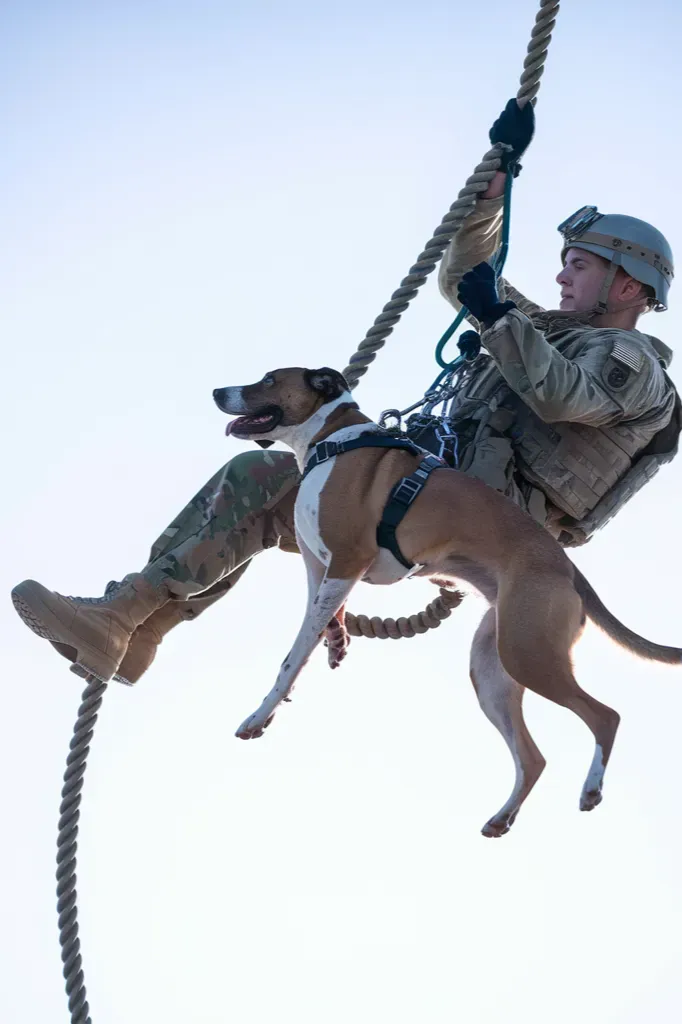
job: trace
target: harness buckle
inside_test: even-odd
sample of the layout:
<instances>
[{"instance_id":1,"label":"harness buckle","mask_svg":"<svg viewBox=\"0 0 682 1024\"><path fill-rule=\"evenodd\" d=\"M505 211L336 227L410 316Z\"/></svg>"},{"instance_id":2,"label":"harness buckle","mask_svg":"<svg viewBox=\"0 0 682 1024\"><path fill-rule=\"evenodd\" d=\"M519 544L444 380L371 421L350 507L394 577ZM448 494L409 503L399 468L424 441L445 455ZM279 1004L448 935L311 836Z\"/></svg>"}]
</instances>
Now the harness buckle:
<instances>
[{"instance_id":1,"label":"harness buckle","mask_svg":"<svg viewBox=\"0 0 682 1024\"><path fill-rule=\"evenodd\" d=\"M423 487L423 482L406 476L401 482L393 494L392 499L409 507L411 503L421 491Z\"/></svg>"},{"instance_id":2,"label":"harness buckle","mask_svg":"<svg viewBox=\"0 0 682 1024\"><path fill-rule=\"evenodd\" d=\"M429 474L434 469L442 467L449 468L446 460L441 456L430 453L422 462L420 468L425 468Z\"/></svg>"},{"instance_id":3,"label":"harness buckle","mask_svg":"<svg viewBox=\"0 0 682 1024\"><path fill-rule=\"evenodd\" d=\"M325 461L341 453L341 446L338 442L332 441L321 441L316 446L316 450L319 462Z\"/></svg>"}]
</instances>

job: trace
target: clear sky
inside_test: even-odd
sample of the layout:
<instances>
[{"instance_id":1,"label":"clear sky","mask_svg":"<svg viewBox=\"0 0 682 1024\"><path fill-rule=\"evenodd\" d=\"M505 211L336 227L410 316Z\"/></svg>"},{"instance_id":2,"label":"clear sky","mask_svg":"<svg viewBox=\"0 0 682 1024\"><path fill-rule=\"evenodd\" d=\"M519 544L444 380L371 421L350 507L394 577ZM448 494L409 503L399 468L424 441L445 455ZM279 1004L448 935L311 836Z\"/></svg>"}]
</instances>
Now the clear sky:
<instances>
[{"instance_id":1,"label":"clear sky","mask_svg":"<svg viewBox=\"0 0 682 1024\"><path fill-rule=\"evenodd\" d=\"M0 1021L42 1024L68 1020L57 941L54 855L61 775L82 685L13 614L8 590L27 576L67 593L99 595L107 581L143 567L151 542L208 477L246 446L224 436L224 420L210 401L213 387L250 382L279 365L343 366L487 147L487 129L515 90L536 9L534 0L485 4L352 0L340 5L300 2L21 2L0 10L0 332L3 356L2 646L0 748L4 834L0 857L5 893L0 945ZM682 672L637 662L589 627L574 656L581 684L623 715L600 809L579 815L577 798L592 755L592 737L574 716L530 694L528 722L550 763L509 836L486 841L478 830L510 794L513 765L502 740L479 711L468 679L467 654L482 602L470 598L437 632L408 642L353 641L348 659L332 676L320 650L265 739L242 744L233 731L265 694L304 613L305 578L301 560L275 551L252 567L231 597L167 637L154 667L134 691L112 685L106 694L86 776L78 872L84 963L94 1024L346 1023L437 1024L669 1024L682 1018L679 784L682 773ZM560 220L585 203L651 220L682 253L678 178L681 11L667 0L605 4L573 0L561 11L537 110L538 131L515 191L508 277L544 306L556 305ZM613 611L651 639L682 645L680 614L682 460L667 469L575 559ZM452 315L431 280L355 394L367 414L416 399L434 376L433 347ZM352 610L398 615L418 610L434 595L427 583L412 581L388 590L358 588ZM682 286L675 285L669 313L647 319L644 327L676 349L682 325Z\"/></svg>"}]
</instances>

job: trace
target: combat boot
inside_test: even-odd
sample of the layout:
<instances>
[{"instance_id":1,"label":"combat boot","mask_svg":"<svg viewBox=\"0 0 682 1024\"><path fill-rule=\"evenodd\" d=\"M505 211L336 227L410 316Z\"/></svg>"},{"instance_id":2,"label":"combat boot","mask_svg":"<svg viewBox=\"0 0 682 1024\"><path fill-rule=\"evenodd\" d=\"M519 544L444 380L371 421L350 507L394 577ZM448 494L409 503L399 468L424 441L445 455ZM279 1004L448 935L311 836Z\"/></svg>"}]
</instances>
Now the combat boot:
<instances>
[{"instance_id":1,"label":"combat boot","mask_svg":"<svg viewBox=\"0 0 682 1024\"><path fill-rule=\"evenodd\" d=\"M125 655L114 677L115 681L132 687L147 670L155 659L158 647L167 633L181 622L193 618L192 610L187 608L189 603L171 600L136 629L131 638Z\"/></svg>"},{"instance_id":2,"label":"combat boot","mask_svg":"<svg viewBox=\"0 0 682 1024\"><path fill-rule=\"evenodd\" d=\"M102 599L65 598L30 580L17 586L12 595L18 613L36 634L50 641L56 650L71 662L74 673L108 680L115 676L128 683L136 682L153 661L161 638L179 622L193 618L226 592L241 575L255 554L275 545L286 551L297 552L293 518L298 473L294 457L284 451L269 455L254 452L236 457L202 489L152 547L150 559L142 574L126 577L121 584L112 584Z\"/></svg>"},{"instance_id":3,"label":"combat boot","mask_svg":"<svg viewBox=\"0 0 682 1024\"><path fill-rule=\"evenodd\" d=\"M186 601L173 599L155 612L141 625L135 631L129 644L127 652L114 677L115 681L131 686L135 684L151 665L155 658L158 647L167 633L181 622L193 620L230 590L247 569L251 562L246 562L218 584L203 594Z\"/></svg>"},{"instance_id":4,"label":"combat boot","mask_svg":"<svg viewBox=\"0 0 682 1024\"><path fill-rule=\"evenodd\" d=\"M61 646L60 651L70 647L73 655L72 659L80 674L87 674L106 682L116 674L126 654L132 635L150 616L168 602L171 593L163 581L153 584L140 573L128 577L115 592L100 598L67 597L50 591L35 581L27 580L15 587L12 593L12 599L18 613L27 626L39 636Z\"/></svg>"},{"instance_id":5,"label":"combat boot","mask_svg":"<svg viewBox=\"0 0 682 1024\"><path fill-rule=\"evenodd\" d=\"M155 658L158 646L166 633L179 623L193 617L192 610L187 608L188 602L170 601L151 615L148 620L137 627L131 636L124 656L112 680L132 687L151 665ZM88 672L74 659L75 653L73 648L63 644L53 642L53 647L68 660L72 662L70 670L82 678L87 678Z\"/></svg>"},{"instance_id":6,"label":"combat boot","mask_svg":"<svg viewBox=\"0 0 682 1024\"><path fill-rule=\"evenodd\" d=\"M169 631L183 621L192 621L231 589L250 565L250 561L240 566L229 575L207 591L188 600L171 599L138 627L132 635L125 655L114 677L114 681L130 686L134 686L151 665L155 658L158 646ZM70 661L74 661L74 650L58 643L52 643L56 650ZM126 577L123 582L112 581L106 586L105 595L112 595L130 578ZM71 671L85 679L87 673L74 662L71 666Z\"/></svg>"}]
</instances>

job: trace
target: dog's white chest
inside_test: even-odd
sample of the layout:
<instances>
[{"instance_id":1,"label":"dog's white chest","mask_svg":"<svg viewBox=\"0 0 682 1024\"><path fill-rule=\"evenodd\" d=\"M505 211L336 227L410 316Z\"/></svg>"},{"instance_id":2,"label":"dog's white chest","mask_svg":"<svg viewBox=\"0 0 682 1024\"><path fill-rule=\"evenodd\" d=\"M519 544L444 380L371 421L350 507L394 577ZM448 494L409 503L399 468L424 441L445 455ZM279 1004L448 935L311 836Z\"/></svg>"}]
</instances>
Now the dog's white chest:
<instances>
[{"instance_id":1,"label":"dog's white chest","mask_svg":"<svg viewBox=\"0 0 682 1024\"><path fill-rule=\"evenodd\" d=\"M328 568L333 555L325 543L320 531L320 511L325 501L325 487L338 458L344 459L343 455L333 457L317 466L303 478L297 496L294 513L296 534L299 539L314 556ZM390 551L380 548L374 563L370 566L363 581L375 585L390 585L408 576L414 571L401 564ZM336 441L349 440L367 431L367 424L360 424L338 432L330 438Z\"/></svg>"},{"instance_id":2,"label":"dog's white chest","mask_svg":"<svg viewBox=\"0 0 682 1024\"><path fill-rule=\"evenodd\" d=\"M330 565L331 553L323 541L320 530L320 508L325 499L324 490L333 469L341 455L333 457L321 463L303 478L297 496L294 513L295 527L297 535L314 556L318 558L326 566ZM354 439L372 428L373 424L361 423L342 429L329 436L327 440L341 442Z\"/></svg>"},{"instance_id":3,"label":"dog's white chest","mask_svg":"<svg viewBox=\"0 0 682 1024\"><path fill-rule=\"evenodd\" d=\"M294 513L295 527L297 536L316 558L317 557L325 566L329 566L331 559L331 553L322 540L319 523L320 517L320 506L324 487L329 478L335 459L331 459L316 468L302 480L296 500Z\"/></svg>"}]
</instances>

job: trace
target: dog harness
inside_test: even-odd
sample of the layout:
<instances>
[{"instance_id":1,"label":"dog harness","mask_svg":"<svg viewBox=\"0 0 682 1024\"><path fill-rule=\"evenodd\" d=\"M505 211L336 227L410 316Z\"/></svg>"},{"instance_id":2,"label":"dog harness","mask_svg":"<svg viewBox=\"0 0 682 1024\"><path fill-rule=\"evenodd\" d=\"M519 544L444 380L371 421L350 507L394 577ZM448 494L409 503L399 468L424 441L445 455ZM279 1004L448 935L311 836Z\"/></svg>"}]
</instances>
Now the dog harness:
<instances>
[{"instance_id":1,"label":"dog harness","mask_svg":"<svg viewBox=\"0 0 682 1024\"><path fill-rule=\"evenodd\" d=\"M396 538L396 530L413 501L421 492L431 472L439 468L449 468L444 460L406 438L400 438L369 432L347 441L322 441L314 445L304 470L303 477L323 462L349 451L367 447L402 449L415 456L426 455L412 474L399 480L390 493L377 529L377 542L380 547L388 549L403 566L410 570L415 569L415 564L406 559L401 551Z\"/></svg>"}]
</instances>

